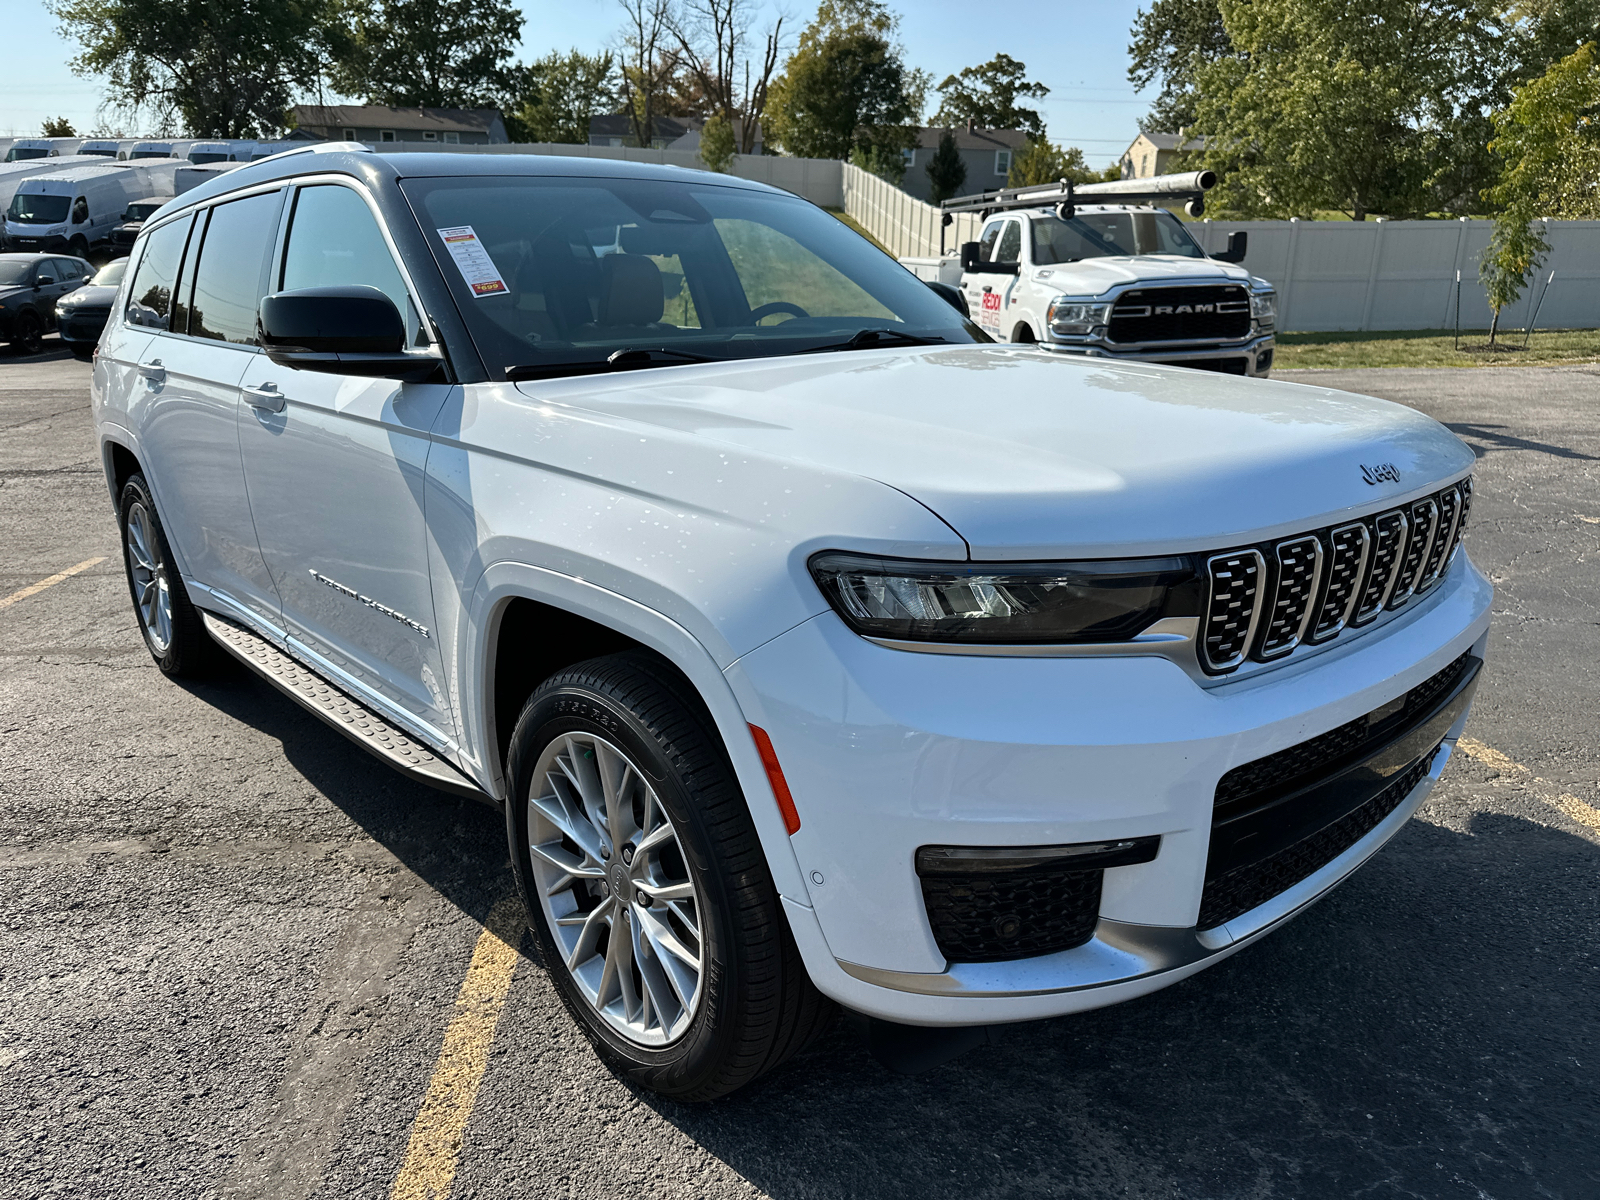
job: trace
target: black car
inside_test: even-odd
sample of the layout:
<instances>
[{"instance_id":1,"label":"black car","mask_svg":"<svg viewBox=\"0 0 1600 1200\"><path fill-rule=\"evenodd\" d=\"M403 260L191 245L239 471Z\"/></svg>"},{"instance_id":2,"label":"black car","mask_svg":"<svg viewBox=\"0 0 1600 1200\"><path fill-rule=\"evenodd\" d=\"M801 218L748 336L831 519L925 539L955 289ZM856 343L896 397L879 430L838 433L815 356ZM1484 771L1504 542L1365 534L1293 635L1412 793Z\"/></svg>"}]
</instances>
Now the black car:
<instances>
[{"instance_id":1,"label":"black car","mask_svg":"<svg viewBox=\"0 0 1600 1200\"><path fill-rule=\"evenodd\" d=\"M25 354L37 353L41 347L43 334L58 327L57 304L62 297L80 287L95 274L95 268L87 261L74 257L29 253L0 253L0 341L10 342L15 351Z\"/></svg>"},{"instance_id":2,"label":"black car","mask_svg":"<svg viewBox=\"0 0 1600 1200\"><path fill-rule=\"evenodd\" d=\"M111 254L124 255L129 253L145 221L174 197L162 196L138 200L129 204L122 217L122 223L114 227L110 236Z\"/></svg>"},{"instance_id":3,"label":"black car","mask_svg":"<svg viewBox=\"0 0 1600 1200\"><path fill-rule=\"evenodd\" d=\"M91 357L106 323L129 260L125 257L106 264L94 277L59 301L56 308L61 340L78 358L87 359Z\"/></svg>"}]
</instances>

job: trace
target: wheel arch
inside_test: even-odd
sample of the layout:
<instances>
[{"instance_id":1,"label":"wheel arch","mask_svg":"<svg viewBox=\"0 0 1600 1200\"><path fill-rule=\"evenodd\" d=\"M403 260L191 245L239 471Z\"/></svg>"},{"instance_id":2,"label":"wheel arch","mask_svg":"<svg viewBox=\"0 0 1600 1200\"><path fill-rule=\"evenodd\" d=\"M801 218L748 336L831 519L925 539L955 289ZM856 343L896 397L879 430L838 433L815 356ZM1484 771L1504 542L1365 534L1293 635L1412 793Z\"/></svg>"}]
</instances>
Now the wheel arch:
<instances>
[{"instance_id":1,"label":"wheel arch","mask_svg":"<svg viewBox=\"0 0 1600 1200\"><path fill-rule=\"evenodd\" d=\"M492 796L507 800L506 756L511 729L527 698L542 681L565 667L590 658L626 650L642 651L669 667L704 706L738 779L778 892L808 905L810 900L778 804L740 702L710 651L684 627L661 613L592 583L521 563L501 562L487 568L474 591L457 636L462 685L459 698L463 750Z\"/></svg>"},{"instance_id":2,"label":"wheel arch","mask_svg":"<svg viewBox=\"0 0 1600 1200\"><path fill-rule=\"evenodd\" d=\"M1016 323L1008 340L1014 344L1037 344L1039 339L1029 320L1023 320Z\"/></svg>"}]
</instances>

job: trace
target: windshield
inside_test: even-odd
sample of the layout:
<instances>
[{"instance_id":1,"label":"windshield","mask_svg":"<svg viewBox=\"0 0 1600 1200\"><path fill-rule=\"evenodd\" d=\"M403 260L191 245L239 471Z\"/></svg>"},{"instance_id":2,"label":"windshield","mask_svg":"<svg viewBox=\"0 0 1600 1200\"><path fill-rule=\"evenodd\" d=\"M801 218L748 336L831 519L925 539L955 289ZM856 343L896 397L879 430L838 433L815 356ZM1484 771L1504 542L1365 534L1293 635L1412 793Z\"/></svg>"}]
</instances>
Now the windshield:
<instances>
[{"instance_id":1,"label":"windshield","mask_svg":"<svg viewBox=\"0 0 1600 1200\"><path fill-rule=\"evenodd\" d=\"M141 222L147 219L159 209L166 201L161 200L130 204L123 216L124 221L135 222Z\"/></svg>"},{"instance_id":2,"label":"windshield","mask_svg":"<svg viewBox=\"0 0 1600 1200\"><path fill-rule=\"evenodd\" d=\"M37 159L47 157L49 153L48 149L33 147L13 147L6 156L6 161L20 161Z\"/></svg>"},{"instance_id":3,"label":"windshield","mask_svg":"<svg viewBox=\"0 0 1600 1200\"><path fill-rule=\"evenodd\" d=\"M20 223L33 224L52 224L64 221L67 217L71 200L69 196L32 194L19 192L13 198L6 215L9 220Z\"/></svg>"},{"instance_id":4,"label":"windshield","mask_svg":"<svg viewBox=\"0 0 1600 1200\"><path fill-rule=\"evenodd\" d=\"M170 157L170 149L145 149L132 151L129 156L130 159L163 158Z\"/></svg>"},{"instance_id":5,"label":"windshield","mask_svg":"<svg viewBox=\"0 0 1600 1200\"><path fill-rule=\"evenodd\" d=\"M498 177L406 180L401 184L419 217L430 245L465 315L477 347L495 376L515 366L554 374L604 363L620 350L667 350L682 362L693 356L720 359L783 355L835 345L869 329L917 339L966 344L987 339L923 283L830 215L798 198L724 186L651 180Z\"/></svg>"},{"instance_id":6,"label":"windshield","mask_svg":"<svg viewBox=\"0 0 1600 1200\"><path fill-rule=\"evenodd\" d=\"M1039 265L1068 263L1094 257L1140 255L1174 255L1191 258L1204 258L1205 254L1173 215L1164 211L1083 213L1066 222L1054 216L1034 217L1032 221L1034 262Z\"/></svg>"},{"instance_id":7,"label":"windshield","mask_svg":"<svg viewBox=\"0 0 1600 1200\"><path fill-rule=\"evenodd\" d=\"M30 284L33 277L33 262L29 260L0 260L0 287L8 287Z\"/></svg>"},{"instance_id":8,"label":"windshield","mask_svg":"<svg viewBox=\"0 0 1600 1200\"><path fill-rule=\"evenodd\" d=\"M91 286L114 286L120 283L127 268L128 258L122 258L114 261L101 268L98 272L89 282Z\"/></svg>"},{"instance_id":9,"label":"windshield","mask_svg":"<svg viewBox=\"0 0 1600 1200\"><path fill-rule=\"evenodd\" d=\"M189 161L197 165L201 165L228 161L228 156L226 152L191 152L188 157Z\"/></svg>"}]
</instances>

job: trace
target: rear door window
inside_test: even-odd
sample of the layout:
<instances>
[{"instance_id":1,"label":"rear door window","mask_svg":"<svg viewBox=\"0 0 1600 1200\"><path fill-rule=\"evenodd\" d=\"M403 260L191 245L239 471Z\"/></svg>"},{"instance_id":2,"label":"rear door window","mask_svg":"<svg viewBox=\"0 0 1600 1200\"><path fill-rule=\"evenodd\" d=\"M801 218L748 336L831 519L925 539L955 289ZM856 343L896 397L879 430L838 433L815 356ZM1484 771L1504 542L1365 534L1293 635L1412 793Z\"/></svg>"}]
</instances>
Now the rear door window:
<instances>
[{"instance_id":1,"label":"rear door window","mask_svg":"<svg viewBox=\"0 0 1600 1200\"><path fill-rule=\"evenodd\" d=\"M157 329L167 330L173 306L173 293L192 219L186 216L161 226L147 237L141 259L129 292L127 319L130 324Z\"/></svg>"},{"instance_id":2,"label":"rear door window","mask_svg":"<svg viewBox=\"0 0 1600 1200\"><path fill-rule=\"evenodd\" d=\"M352 189L338 185L316 185L298 189L277 291L321 287L373 286L387 295L406 319L409 342L415 343L420 323L406 287L378 223L362 197Z\"/></svg>"},{"instance_id":3,"label":"rear door window","mask_svg":"<svg viewBox=\"0 0 1600 1200\"><path fill-rule=\"evenodd\" d=\"M194 336L244 345L255 345L257 308L262 294L269 251L276 234L282 193L274 192L216 205L209 214L196 271L188 333Z\"/></svg>"}]
</instances>

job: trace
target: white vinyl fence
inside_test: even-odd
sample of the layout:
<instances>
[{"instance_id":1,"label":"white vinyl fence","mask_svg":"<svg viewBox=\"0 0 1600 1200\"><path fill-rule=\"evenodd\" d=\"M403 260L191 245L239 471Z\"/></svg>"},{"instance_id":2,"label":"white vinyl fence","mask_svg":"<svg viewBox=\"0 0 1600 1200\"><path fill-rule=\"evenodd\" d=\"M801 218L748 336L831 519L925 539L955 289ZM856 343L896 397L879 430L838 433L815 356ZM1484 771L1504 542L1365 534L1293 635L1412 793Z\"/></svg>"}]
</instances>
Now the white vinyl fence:
<instances>
[{"instance_id":1,"label":"white vinyl fence","mask_svg":"<svg viewBox=\"0 0 1600 1200\"><path fill-rule=\"evenodd\" d=\"M982 223L975 214L962 214L954 217L950 226L942 228L943 215L939 209L913 197L877 176L845 162L842 166L842 207L847 214L870 232L897 258L935 257L941 253L941 227L944 235L943 253L955 253L963 241L976 240Z\"/></svg>"},{"instance_id":2,"label":"white vinyl fence","mask_svg":"<svg viewBox=\"0 0 1600 1200\"><path fill-rule=\"evenodd\" d=\"M1278 287L1279 329L1298 331L1449 329L1456 325L1457 275L1460 271L1459 312L1462 329L1486 329L1492 316L1478 278L1479 263L1493 226L1484 220L1396 221L1198 221L1187 226L1207 252L1225 249L1229 232L1242 229L1250 234L1246 266ZM1536 308L1538 328L1600 328L1600 221L1548 221L1540 224L1551 251L1517 304L1502 311L1501 328L1524 328Z\"/></svg>"}]
</instances>

